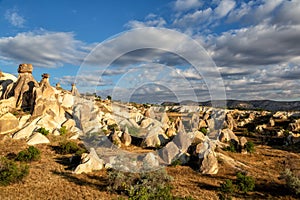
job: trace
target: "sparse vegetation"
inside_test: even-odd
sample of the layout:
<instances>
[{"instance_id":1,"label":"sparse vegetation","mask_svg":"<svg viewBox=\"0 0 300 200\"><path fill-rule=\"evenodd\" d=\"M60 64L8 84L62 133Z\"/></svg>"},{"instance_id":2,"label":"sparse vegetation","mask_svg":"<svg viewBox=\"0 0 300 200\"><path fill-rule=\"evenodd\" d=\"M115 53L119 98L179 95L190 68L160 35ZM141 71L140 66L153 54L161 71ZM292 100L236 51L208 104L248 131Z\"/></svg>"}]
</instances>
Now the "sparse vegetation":
<instances>
[{"instance_id":1,"label":"sparse vegetation","mask_svg":"<svg viewBox=\"0 0 300 200\"><path fill-rule=\"evenodd\" d=\"M300 178L298 177L294 174L293 173L290 169L285 169L285 170L282 175L283 178L285 179L287 188L291 191L297 195L299 195L300 193Z\"/></svg>"},{"instance_id":2,"label":"sparse vegetation","mask_svg":"<svg viewBox=\"0 0 300 200\"><path fill-rule=\"evenodd\" d=\"M255 147L253 142L252 141L248 141L245 145L245 147L243 148L245 148L247 152L251 153L255 152Z\"/></svg>"},{"instance_id":3,"label":"sparse vegetation","mask_svg":"<svg viewBox=\"0 0 300 200\"><path fill-rule=\"evenodd\" d=\"M232 199L232 195L237 192L241 192L245 193L251 191L253 191L255 186L255 182L254 178L250 176L246 176L244 173L238 172L236 176L237 178L235 182L233 183L231 180L227 179L226 178L225 182L221 183L219 190L218 196L220 200L228 200Z\"/></svg>"},{"instance_id":4,"label":"sparse vegetation","mask_svg":"<svg viewBox=\"0 0 300 200\"><path fill-rule=\"evenodd\" d=\"M26 149L19 152L16 157L15 160L25 162L37 161L40 160L40 154L41 154L39 149L33 146L31 146Z\"/></svg>"},{"instance_id":5,"label":"sparse vegetation","mask_svg":"<svg viewBox=\"0 0 300 200\"><path fill-rule=\"evenodd\" d=\"M138 136L140 131L139 128L137 128L133 126L126 126L128 129L129 134L133 136Z\"/></svg>"},{"instance_id":6,"label":"sparse vegetation","mask_svg":"<svg viewBox=\"0 0 300 200\"><path fill-rule=\"evenodd\" d=\"M227 179L226 179L224 183L221 184L219 189L220 193L218 195L219 199L222 200L228 200L232 199L232 194L234 193L235 189L235 188L231 180Z\"/></svg>"},{"instance_id":7,"label":"sparse vegetation","mask_svg":"<svg viewBox=\"0 0 300 200\"><path fill-rule=\"evenodd\" d=\"M206 129L208 128L202 127L200 128L200 132L201 132L205 135L207 135L208 130Z\"/></svg>"},{"instance_id":8,"label":"sparse vegetation","mask_svg":"<svg viewBox=\"0 0 300 200\"><path fill-rule=\"evenodd\" d=\"M229 146L228 146L224 148L223 149L223 150L233 152L237 152L236 145L235 146L234 142L230 141Z\"/></svg>"},{"instance_id":9,"label":"sparse vegetation","mask_svg":"<svg viewBox=\"0 0 300 200\"><path fill-rule=\"evenodd\" d=\"M114 170L108 171L109 183L108 190L115 193L127 195L129 200L150 200L154 199L169 200L178 200L182 199L191 200L193 199L190 197L183 197L185 198L178 197L174 197L171 193L172 188L170 184L172 177L170 176L163 170L152 172L138 174L130 173L126 173Z\"/></svg>"},{"instance_id":10,"label":"sparse vegetation","mask_svg":"<svg viewBox=\"0 0 300 200\"><path fill-rule=\"evenodd\" d=\"M237 185L237 189L242 192L247 193L245 192L253 191L253 190L255 186L255 181L253 177L249 176L246 175L246 174L239 172L238 172L236 176L237 176L236 185Z\"/></svg>"},{"instance_id":11,"label":"sparse vegetation","mask_svg":"<svg viewBox=\"0 0 300 200\"><path fill-rule=\"evenodd\" d=\"M63 141L65 142L61 142L58 147L57 146L56 152L60 154L73 154L80 155L85 152L86 152L86 150L78 145L78 144L72 141Z\"/></svg>"},{"instance_id":12,"label":"sparse vegetation","mask_svg":"<svg viewBox=\"0 0 300 200\"><path fill-rule=\"evenodd\" d=\"M40 128L36 131L46 136L49 134L49 130L47 130L43 127Z\"/></svg>"},{"instance_id":13,"label":"sparse vegetation","mask_svg":"<svg viewBox=\"0 0 300 200\"><path fill-rule=\"evenodd\" d=\"M59 130L59 131L61 135L65 135L67 132L66 126L62 126Z\"/></svg>"},{"instance_id":14,"label":"sparse vegetation","mask_svg":"<svg viewBox=\"0 0 300 200\"><path fill-rule=\"evenodd\" d=\"M18 182L22 180L29 174L29 169L28 165L20 164L19 165L14 161L10 160L5 157L1 157L0 160L0 185L5 186L9 185L9 184Z\"/></svg>"}]
</instances>

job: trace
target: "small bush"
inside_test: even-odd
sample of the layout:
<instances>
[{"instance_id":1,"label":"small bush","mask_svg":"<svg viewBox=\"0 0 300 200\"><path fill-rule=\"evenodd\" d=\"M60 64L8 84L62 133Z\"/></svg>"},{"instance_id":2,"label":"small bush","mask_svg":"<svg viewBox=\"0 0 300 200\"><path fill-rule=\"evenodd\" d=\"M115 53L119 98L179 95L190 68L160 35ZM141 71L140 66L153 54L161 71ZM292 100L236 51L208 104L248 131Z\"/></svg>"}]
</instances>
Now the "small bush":
<instances>
[{"instance_id":1,"label":"small bush","mask_svg":"<svg viewBox=\"0 0 300 200\"><path fill-rule=\"evenodd\" d=\"M167 174L164 170L161 170L153 172L137 174L121 172L116 170L112 170L108 172L108 190L116 193L123 194L127 195L129 200L150 200L154 199L171 200L182 200L180 199L192 200L192 197L179 198L181 197L174 197L171 193L171 187L170 182L172 177Z\"/></svg>"},{"instance_id":2,"label":"small bush","mask_svg":"<svg viewBox=\"0 0 300 200\"><path fill-rule=\"evenodd\" d=\"M223 150L233 152L237 152L236 147L236 146L232 141L228 144L230 145L224 148L223 149Z\"/></svg>"},{"instance_id":3,"label":"small bush","mask_svg":"<svg viewBox=\"0 0 300 200\"><path fill-rule=\"evenodd\" d=\"M0 158L0 185L6 186L12 183L15 183L20 181L24 179L29 173L29 167L26 165L22 165L24 164L17 165L17 163L4 157Z\"/></svg>"},{"instance_id":4,"label":"small bush","mask_svg":"<svg viewBox=\"0 0 300 200\"><path fill-rule=\"evenodd\" d=\"M15 160L25 162L38 161L40 158L40 150L33 146L31 146L25 150L19 152L16 157Z\"/></svg>"},{"instance_id":5,"label":"small bush","mask_svg":"<svg viewBox=\"0 0 300 200\"><path fill-rule=\"evenodd\" d=\"M286 169L283 173L283 175L282 173L284 179L285 179L288 190L289 189L297 195L300 194L300 178L294 175L292 171L290 169Z\"/></svg>"},{"instance_id":6,"label":"small bush","mask_svg":"<svg viewBox=\"0 0 300 200\"><path fill-rule=\"evenodd\" d=\"M111 124L113 125L108 125L108 129L112 131L119 131L119 128L117 124Z\"/></svg>"},{"instance_id":7,"label":"small bush","mask_svg":"<svg viewBox=\"0 0 300 200\"><path fill-rule=\"evenodd\" d=\"M65 135L67 132L66 126L62 126L59 130L59 131L61 135Z\"/></svg>"},{"instance_id":8,"label":"small bush","mask_svg":"<svg viewBox=\"0 0 300 200\"><path fill-rule=\"evenodd\" d=\"M85 152L86 152L86 150L78 145L77 143L70 141L64 141L66 142L61 142L58 147L57 149L57 153L62 154L73 154L80 155Z\"/></svg>"},{"instance_id":9,"label":"small bush","mask_svg":"<svg viewBox=\"0 0 300 200\"><path fill-rule=\"evenodd\" d=\"M226 180L226 181L220 185L220 190L219 188L220 193L218 193L218 196L220 200L228 200L232 199L232 194L234 193L235 187L232 182L231 180L227 179Z\"/></svg>"},{"instance_id":10,"label":"small bush","mask_svg":"<svg viewBox=\"0 0 300 200\"><path fill-rule=\"evenodd\" d=\"M36 131L46 136L49 134L49 130L47 130L43 127L40 128Z\"/></svg>"},{"instance_id":11,"label":"small bush","mask_svg":"<svg viewBox=\"0 0 300 200\"><path fill-rule=\"evenodd\" d=\"M252 153L255 151L254 143L252 141L248 141L245 145L245 147L243 148L245 148L247 152Z\"/></svg>"},{"instance_id":12,"label":"small bush","mask_svg":"<svg viewBox=\"0 0 300 200\"><path fill-rule=\"evenodd\" d=\"M205 135L207 135L208 130L206 129L208 128L202 127L200 128L200 132L201 132Z\"/></svg>"},{"instance_id":13,"label":"small bush","mask_svg":"<svg viewBox=\"0 0 300 200\"><path fill-rule=\"evenodd\" d=\"M244 173L238 172L237 174L237 178L236 182L237 188L239 191L244 192L253 191L255 186L255 182L254 178L250 176L246 176Z\"/></svg>"}]
</instances>

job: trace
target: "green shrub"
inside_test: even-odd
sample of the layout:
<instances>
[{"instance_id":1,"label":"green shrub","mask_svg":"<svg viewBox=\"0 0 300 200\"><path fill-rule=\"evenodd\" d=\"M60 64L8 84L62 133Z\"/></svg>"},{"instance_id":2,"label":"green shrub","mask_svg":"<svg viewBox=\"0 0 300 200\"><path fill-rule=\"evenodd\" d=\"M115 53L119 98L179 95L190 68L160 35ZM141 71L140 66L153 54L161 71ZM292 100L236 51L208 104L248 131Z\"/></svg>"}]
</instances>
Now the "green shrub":
<instances>
[{"instance_id":1,"label":"green shrub","mask_svg":"<svg viewBox=\"0 0 300 200\"><path fill-rule=\"evenodd\" d=\"M223 150L233 152L237 152L236 149L236 144L235 146L234 142L230 141L229 146L228 146L224 148L223 149Z\"/></svg>"},{"instance_id":2,"label":"green shrub","mask_svg":"<svg viewBox=\"0 0 300 200\"><path fill-rule=\"evenodd\" d=\"M73 154L80 155L85 152L86 152L86 150L78 145L78 144L72 141L63 141L65 142L61 142L57 148L57 153L62 154Z\"/></svg>"},{"instance_id":3,"label":"green shrub","mask_svg":"<svg viewBox=\"0 0 300 200\"><path fill-rule=\"evenodd\" d=\"M67 132L66 126L62 126L59 130L59 131L61 135L65 135Z\"/></svg>"},{"instance_id":4,"label":"green shrub","mask_svg":"<svg viewBox=\"0 0 300 200\"><path fill-rule=\"evenodd\" d=\"M237 176L236 185L237 185L237 189L242 192L244 192L253 191L255 187L255 182L254 178L250 176L246 176L244 173L238 172L236 176Z\"/></svg>"},{"instance_id":5,"label":"green shrub","mask_svg":"<svg viewBox=\"0 0 300 200\"><path fill-rule=\"evenodd\" d=\"M252 153L255 151L254 143L252 141L248 141L245 145L244 148L245 148L247 152Z\"/></svg>"},{"instance_id":6,"label":"green shrub","mask_svg":"<svg viewBox=\"0 0 300 200\"><path fill-rule=\"evenodd\" d=\"M181 198L179 197L174 197L171 193L171 187L170 182L172 177L167 174L165 170L160 170L153 172L144 173L138 174L122 172L114 170L108 171L108 190L116 193L123 194L127 195L129 200L148 200L157 199L168 200L193 199L190 197Z\"/></svg>"},{"instance_id":7,"label":"green shrub","mask_svg":"<svg viewBox=\"0 0 300 200\"><path fill-rule=\"evenodd\" d=\"M26 162L37 161L40 159L40 150L33 146L29 146L27 149L20 151L17 155L15 159L18 161Z\"/></svg>"},{"instance_id":8,"label":"green shrub","mask_svg":"<svg viewBox=\"0 0 300 200\"><path fill-rule=\"evenodd\" d=\"M40 128L36 131L46 136L49 134L49 130L47 130L43 127Z\"/></svg>"},{"instance_id":9,"label":"green shrub","mask_svg":"<svg viewBox=\"0 0 300 200\"><path fill-rule=\"evenodd\" d=\"M200 133L201 132L205 135L207 135L207 131L208 133L207 128L203 127L201 127L200 129Z\"/></svg>"},{"instance_id":10,"label":"green shrub","mask_svg":"<svg viewBox=\"0 0 300 200\"><path fill-rule=\"evenodd\" d=\"M119 128L117 124L111 124L113 125L108 125L108 129L112 131L119 131Z\"/></svg>"},{"instance_id":11,"label":"green shrub","mask_svg":"<svg viewBox=\"0 0 300 200\"><path fill-rule=\"evenodd\" d=\"M286 169L283 173L283 175L282 173L284 179L285 179L288 190L289 189L297 195L300 194L300 178L294 175L292 171L290 169Z\"/></svg>"},{"instance_id":12,"label":"green shrub","mask_svg":"<svg viewBox=\"0 0 300 200\"><path fill-rule=\"evenodd\" d=\"M220 193L218 193L218 196L220 200L228 200L232 199L232 194L234 193L235 187L232 182L231 180L227 179L226 179L224 183L221 184L219 189Z\"/></svg>"},{"instance_id":13,"label":"green shrub","mask_svg":"<svg viewBox=\"0 0 300 200\"><path fill-rule=\"evenodd\" d=\"M29 173L29 167L26 165L22 165L24 164L17 165L17 163L4 157L0 158L0 185L6 186L12 183L15 183L20 181L24 179Z\"/></svg>"}]
</instances>

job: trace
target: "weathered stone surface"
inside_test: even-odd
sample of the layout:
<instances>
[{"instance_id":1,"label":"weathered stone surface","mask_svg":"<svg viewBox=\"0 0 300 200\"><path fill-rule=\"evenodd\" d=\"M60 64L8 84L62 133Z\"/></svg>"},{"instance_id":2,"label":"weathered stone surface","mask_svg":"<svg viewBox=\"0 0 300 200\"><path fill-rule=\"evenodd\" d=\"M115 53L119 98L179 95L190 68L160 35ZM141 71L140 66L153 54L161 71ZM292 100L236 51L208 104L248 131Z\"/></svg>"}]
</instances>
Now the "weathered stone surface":
<instances>
[{"instance_id":1,"label":"weathered stone surface","mask_svg":"<svg viewBox=\"0 0 300 200\"><path fill-rule=\"evenodd\" d=\"M35 87L38 87L39 85L34 78L31 73L33 68L31 64L20 64L18 69L19 75L17 81L16 81L11 89L6 96L8 98L12 96L14 96L16 100L16 108L31 109L32 109L34 102L34 94L33 92Z\"/></svg>"},{"instance_id":2,"label":"weathered stone surface","mask_svg":"<svg viewBox=\"0 0 300 200\"><path fill-rule=\"evenodd\" d=\"M75 170L74 171L75 174L87 173L91 173L90 172L103 169L104 165L104 161L98 157L97 153L96 152L92 147L89 154L85 153L82 154L81 159L81 164L77 166Z\"/></svg>"},{"instance_id":3,"label":"weathered stone surface","mask_svg":"<svg viewBox=\"0 0 300 200\"><path fill-rule=\"evenodd\" d=\"M126 146L129 146L131 144L132 140L131 136L128 131L128 130L127 126L122 134L121 139L122 143Z\"/></svg>"},{"instance_id":4,"label":"weathered stone surface","mask_svg":"<svg viewBox=\"0 0 300 200\"><path fill-rule=\"evenodd\" d=\"M36 132L32 134L27 141L28 146L29 145L33 145L40 144L50 143L49 139L45 136L40 133Z\"/></svg>"},{"instance_id":5,"label":"weathered stone surface","mask_svg":"<svg viewBox=\"0 0 300 200\"><path fill-rule=\"evenodd\" d=\"M201 164L200 170L202 174L217 174L218 172L218 161L216 155L214 151L209 150L205 152L202 163Z\"/></svg>"},{"instance_id":6,"label":"weathered stone surface","mask_svg":"<svg viewBox=\"0 0 300 200\"><path fill-rule=\"evenodd\" d=\"M80 96L80 94L77 88L76 87L75 83L73 83L72 86L71 90L71 94L74 96Z\"/></svg>"},{"instance_id":7,"label":"weathered stone surface","mask_svg":"<svg viewBox=\"0 0 300 200\"><path fill-rule=\"evenodd\" d=\"M245 144L248 142L246 138L244 137L240 137L239 139L239 143L242 149L243 147L244 149Z\"/></svg>"},{"instance_id":8,"label":"weathered stone surface","mask_svg":"<svg viewBox=\"0 0 300 200\"><path fill-rule=\"evenodd\" d=\"M6 73L4 73L0 71L0 100L2 99L6 99L7 97L7 93L9 89L10 91L13 86L13 83L17 81L17 78L14 76L10 74Z\"/></svg>"},{"instance_id":9,"label":"weathered stone surface","mask_svg":"<svg viewBox=\"0 0 300 200\"><path fill-rule=\"evenodd\" d=\"M143 159L143 168L147 170L150 169L148 170L152 170L158 167L159 167L159 163L158 156L155 154L151 152L149 153L147 153L145 157Z\"/></svg>"},{"instance_id":10,"label":"weathered stone surface","mask_svg":"<svg viewBox=\"0 0 300 200\"><path fill-rule=\"evenodd\" d=\"M65 126L67 130L71 131L72 128L76 126L76 122L72 119L67 119L64 123L63 122L61 126Z\"/></svg>"},{"instance_id":11,"label":"weathered stone surface","mask_svg":"<svg viewBox=\"0 0 300 200\"><path fill-rule=\"evenodd\" d=\"M164 131L161 127L157 126L152 128L151 128L148 133L146 137L143 141L142 144L143 147L151 147L156 148L160 146L166 142L168 138L164 133Z\"/></svg>"},{"instance_id":12,"label":"weathered stone surface","mask_svg":"<svg viewBox=\"0 0 300 200\"><path fill-rule=\"evenodd\" d=\"M16 101L14 97L10 97L9 99L2 99L0 105L0 115L2 115L8 112L10 112L15 108L16 102Z\"/></svg>"},{"instance_id":13,"label":"weathered stone surface","mask_svg":"<svg viewBox=\"0 0 300 200\"><path fill-rule=\"evenodd\" d=\"M121 147L121 143L122 143L117 133L118 132L115 132L110 135L111 141L115 146L120 147Z\"/></svg>"},{"instance_id":14,"label":"weathered stone surface","mask_svg":"<svg viewBox=\"0 0 300 200\"><path fill-rule=\"evenodd\" d=\"M29 138L32 134L36 128L37 125L36 124L41 118L39 117L35 119L28 124L23 128L15 133L14 134L12 138L14 139L18 139Z\"/></svg>"},{"instance_id":15,"label":"weathered stone surface","mask_svg":"<svg viewBox=\"0 0 300 200\"><path fill-rule=\"evenodd\" d=\"M232 130L227 128L228 129L224 129L222 130L220 135L219 136L219 141L224 142L228 142L233 140L237 142L238 144L239 142L239 141L238 137L234 134Z\"/></svg>"},{"instance_id":16,"label":"weathered stone surface","mask_svg":"<svg viewBox=\"0 0 300 200\"><path fill-rule=\"evenodd\" d=\"M20 64L18 68L18 73L32 73L33 69L33 68L32 64Z\"/></svg>"},{"instance_id":17,"label":"weathered stone surface","mask_svg":"<svg viewBox=\"0 0 300 200\"><path fill-rule=\"evenodd\" d=\"M193 131L194 136L192 144L193 143L194 144L198 144L205 141L206 137L203 133L199 131L195 131L194 133Z\"/></svg>"},{"instance_id":18,"label":"weathered stone surface","mask_svg":"<svg viewBox=\"0 0 300 200\"><path fill-rule=\"evenodd\" d=\"M7 113L3 115L0 118L0 134L4 134L6 133L11 132L17 129L19 125L19 121L14 115L10 113Z\"/></svg>"}]
</instances>

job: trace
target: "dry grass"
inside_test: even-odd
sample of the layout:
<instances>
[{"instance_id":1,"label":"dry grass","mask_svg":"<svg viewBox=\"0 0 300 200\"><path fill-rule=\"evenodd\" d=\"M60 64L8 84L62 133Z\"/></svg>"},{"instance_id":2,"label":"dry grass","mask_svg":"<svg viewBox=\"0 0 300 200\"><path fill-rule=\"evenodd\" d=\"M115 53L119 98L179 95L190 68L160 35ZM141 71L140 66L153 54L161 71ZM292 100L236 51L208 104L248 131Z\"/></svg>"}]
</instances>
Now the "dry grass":
<instances>
[{"instance_id":1,"label":"dry grass","mask_svg":"<svg viewBox=\"0 0 300 200\"><path fill-rule=\"evenodd\" d=\"M21 183L15 184L5 187L0 187L0 199L97 199L116 199L119 197L106 191L107 177L105 170L87 174L76 175L71 172L68 159L72 155L60 155L56 154L51 145L39 145L37 146L41 151L41 160L30 164L30 175ZM253 154L242 154L227 152L222 152L249 166L247 169L248 173L256 179L256 191L245 194L235 194L234 199L298 199L294 196L290 195L288 191L284 186L283 180L279 179L281 173L285 167L292 166L296 168L300 166L300 156L298 152L291 152L284 149L276 149L266 146L261 145L256 147L256 152ZM172 182L173 188L172 192L177 196L191 196L197 199L217 199L218 188L225 179L234 179L236 171L222 163L220 167L218 175L201 175L200 173L188 166L167 167L167 173L175 178ZM27 146L24 140L14 140L2 135L0 137L0 155L6 155L9 153L16 153L26 148ZM144 152L139 148L132 146L125 149L129 151ZM56 145L59 141L57 138L52 145Z\"/></svg>"}]
</instances>

